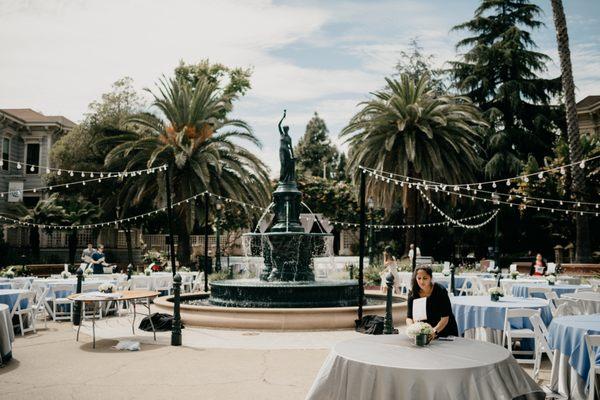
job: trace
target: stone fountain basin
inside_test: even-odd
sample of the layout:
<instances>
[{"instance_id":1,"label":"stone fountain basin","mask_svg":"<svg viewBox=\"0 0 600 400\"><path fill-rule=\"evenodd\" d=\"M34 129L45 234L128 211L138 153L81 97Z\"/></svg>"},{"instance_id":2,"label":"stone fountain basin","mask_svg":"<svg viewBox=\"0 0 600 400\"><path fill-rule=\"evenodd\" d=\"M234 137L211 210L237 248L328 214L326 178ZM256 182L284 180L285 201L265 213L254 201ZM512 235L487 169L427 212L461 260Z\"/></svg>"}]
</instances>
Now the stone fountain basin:
<instances>
[{"instance_id":1,"label":"stone fountain basin","mask_svg":"<svg viewBox=\"0 0 600 400\"><path fill-rule=\"evenodd\" d=\"M181 317L185 326L230 329L243 329L277 331L304 331L350 329L354 329L357 316L357 306L345 307L291 308L256 308L224 307L205 305L182 304L180 306ZM165 296L154 299L154 305L158 312L173 314L173 296ZM393 318L395 325L401 325L405 323L407 304L404 302L392 304ZM379 305L368 305L363 307L363 315L375 314L385 316L385 304ZM188 300L208 299L211 293L193 293L181 295L182 302ZM366 293L367 298L370 294Z\"/></svg>"}]
</instances>

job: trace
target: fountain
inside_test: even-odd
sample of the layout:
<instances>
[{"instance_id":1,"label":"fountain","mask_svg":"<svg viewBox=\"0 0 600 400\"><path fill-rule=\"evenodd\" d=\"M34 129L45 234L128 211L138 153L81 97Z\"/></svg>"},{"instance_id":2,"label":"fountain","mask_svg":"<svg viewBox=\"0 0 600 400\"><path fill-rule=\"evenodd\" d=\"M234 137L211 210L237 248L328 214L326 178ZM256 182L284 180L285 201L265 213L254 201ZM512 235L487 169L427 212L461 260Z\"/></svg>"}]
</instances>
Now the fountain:
<instances>
[{"instance_id":1,"label":"fountain","mask_svg":"<svg viewBox=\"0 0 600 400\"><path fill-rule=\"evenodd\" d=\"M315 256L332 253L332 235L325 233L321 226L321 233L305 232L300 220L302 194L297 187L295 175L295 159L287 126L281 126L286 114L284 109L284 114L278 125L280 134L280 158L281 166L279 183L273 194L274 217L265 231L245 234L243 240L246 256L260 256L265 262L258 279L237 279L211 282L211 294L196 294L184 296L181 311L184 324L219 327L265 329L336 329L353 327L358 303L359 289L357 280L315 280L313 261ZM158 298L155 302L157 308L166 310L173 309L169 299ZM385 310L385 305L365 305L365 313L380 313ZM394 304L395 318L402 318L405 312L405 304Z\"/></svg>"}]
</instances>

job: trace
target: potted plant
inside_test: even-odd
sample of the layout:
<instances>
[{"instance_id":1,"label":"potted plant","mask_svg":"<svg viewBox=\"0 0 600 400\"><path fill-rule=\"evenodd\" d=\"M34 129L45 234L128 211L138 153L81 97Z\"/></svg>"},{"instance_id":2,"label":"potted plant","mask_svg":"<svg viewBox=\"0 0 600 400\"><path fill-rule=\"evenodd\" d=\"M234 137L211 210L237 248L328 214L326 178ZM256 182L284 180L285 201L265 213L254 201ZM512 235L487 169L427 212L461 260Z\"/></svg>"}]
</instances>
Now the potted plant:
<instances>
[{"instance_id":1,"label":"potted plant","mask_svg":"<svg viewBox=\"0 0 600 400\"><path fill-rule=\"evenodd\" d=\"M426 345L430 343L432 336L433 332L433 328L430 324L423 322L417 322L407 328L406 332L408 337L414 340L414 344L421 347Z\"/></svg>"},{"instance_id":2,"label":"potted plant","mask_svg":"<svg viewBox=\"0 0 600 400\"><path fill-rule=\"evenodd\" d=\"M71 277L71 273L67 271L62 271L61 274L60 274L63 279L69 279Z\"/></svg>"},{"instance_id":3,"label":"potted plant","mask_svg":"<svg viewBox=\"0 0 600 400\"><path fill-rule=\"evenodd\" d=\"M519 272L517 271L512 271L511 270L510 275L513 280L516 280L519 275Z\"/></svg>"},{"instance_id":4,"label":"potted plant","mask_svg":"<svg viewBox=\"0 0 600 400\"><path fill-rule=\"evenodd\" d=\"M12 279L15 277L15 272L11 269L10 268L2 273L5 278Z\"/></svg>"},{"instance_id":5,"label":"potted plant","mask_svg":"<svg viewBox=\"0 0 600 400\"><path fill-rule=\"evenodd\" d=\"M556 276L554 275L548 275L546 278L547 281L550 286L555 285L556 280Z\"/></svg>"},{"instance_id":6,"label":"potted plant","mask_svg":"<svg viewBox=\"0 0 600 400\"><path fill-rule=\"evenodd\" d=\"M145 269L144 272L146 276L150 276L152 272L152 268L150 267L149 267Z\"/></svg>"},{"instance_id":7,"label":"potted plant","mask_svg":"<svg viewBox=\"0 0 600 400\"><path fill-rule=\"evenodd\" d=\"M502 288L498 287L493 287L489 289L489 292L491 301L495 302L499 301L499 298L504 296L504 292L503 292Z\"/></svg>"}]
</instances>

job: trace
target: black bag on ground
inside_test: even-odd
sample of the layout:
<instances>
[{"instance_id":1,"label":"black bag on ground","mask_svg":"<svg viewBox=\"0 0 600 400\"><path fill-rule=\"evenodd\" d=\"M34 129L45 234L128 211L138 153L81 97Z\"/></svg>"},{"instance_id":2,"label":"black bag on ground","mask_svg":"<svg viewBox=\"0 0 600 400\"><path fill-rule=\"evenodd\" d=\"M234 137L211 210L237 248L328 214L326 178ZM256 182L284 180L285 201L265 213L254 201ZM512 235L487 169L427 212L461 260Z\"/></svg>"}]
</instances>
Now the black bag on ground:
<instances>
[{"instance_id":1,"label":"black bag on ground","mask_svg":"<svg viewBox=\"0 0 600 400\"><path fill-rule=\"evenodd\" d=\"M384 324L384 317L376 315L365 315L360 323L357 319L357 324L356 331L361 333L377 335L383 334Z\"/></svg>"},{"instance_id":2,"label":"black bag on ground","mask_svg":"<svg viewBox=\"0 0 600 400\"><path fill-rule=\"evenodd\" d=\"M158 313L154 313L149 317L145 317L140 321L139 329L146 331L152 332L152 323L154 326L154 330L157 332L162 332L171 331L173 322L173 316L166 314ZM181 328L184 328L183 324L181 324Z\"/></svg>"}]
</instances>

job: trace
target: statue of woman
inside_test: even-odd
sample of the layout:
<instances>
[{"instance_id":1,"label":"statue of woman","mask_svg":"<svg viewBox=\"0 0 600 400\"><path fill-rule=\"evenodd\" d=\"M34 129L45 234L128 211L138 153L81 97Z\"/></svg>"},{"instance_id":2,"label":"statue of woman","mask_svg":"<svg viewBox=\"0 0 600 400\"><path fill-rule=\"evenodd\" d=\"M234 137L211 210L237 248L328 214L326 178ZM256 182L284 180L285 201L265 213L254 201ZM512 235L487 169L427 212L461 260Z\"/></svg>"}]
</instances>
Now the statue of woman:
<instances>
[{"instance_id":1,"label":"statue of woman","mask_svg":"<svg viewBox=\"0 0 600 400\"><path fill-rule=\"evenodd\" d=\"M280 163L280 182L290 182L295 181L295 160L293 152L292 143L291 138L288 133L290 127L281 125L286 115L286 110L284 110L283 116L278 125L280 136L280 147L279 151Z\"/></svg>"}]
</instances>

